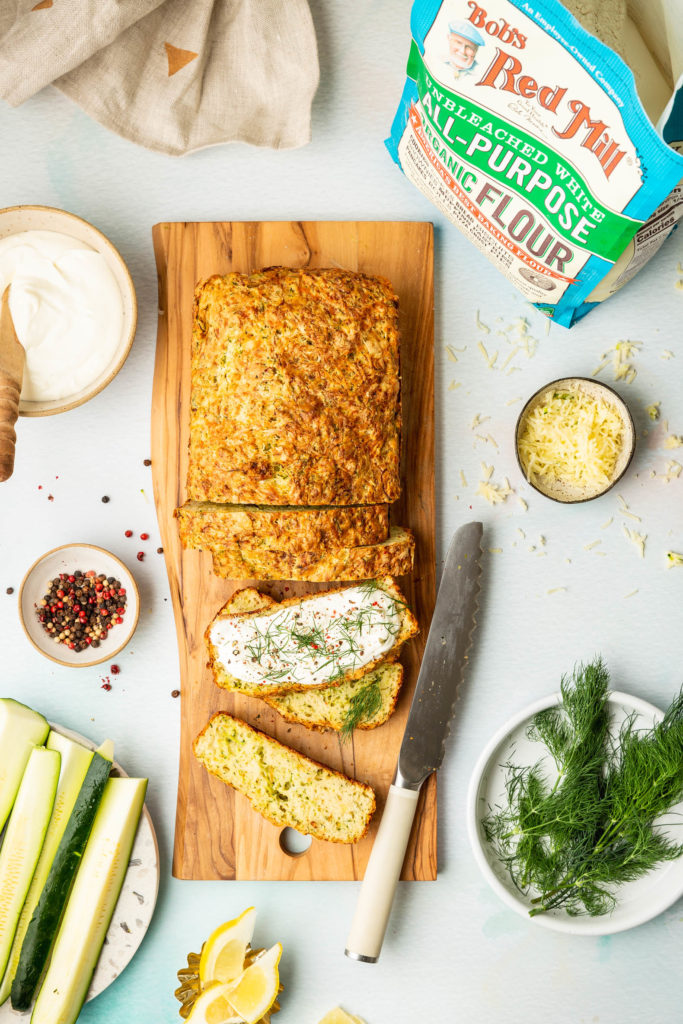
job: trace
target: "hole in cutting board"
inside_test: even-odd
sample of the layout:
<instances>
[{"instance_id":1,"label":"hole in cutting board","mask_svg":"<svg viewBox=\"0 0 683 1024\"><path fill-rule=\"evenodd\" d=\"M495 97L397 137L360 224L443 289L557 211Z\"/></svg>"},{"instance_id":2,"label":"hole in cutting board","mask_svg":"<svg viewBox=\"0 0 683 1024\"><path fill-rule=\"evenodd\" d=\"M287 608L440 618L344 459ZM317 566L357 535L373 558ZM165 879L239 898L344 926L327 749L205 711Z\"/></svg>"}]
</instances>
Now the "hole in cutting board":
<instances>
[{"instance_id":1,"label":"hole in cutting board","mask_svg":"<svg viewBox=\"0 0 683 1024\"><path fill-rule=\"evenodd\" d=\"M312 838L297 831L290 827L285 827L280 834L279 841L281 850L287 855L293 857L298 857L303 855L310 847L312 842Z\"/></svg>"}]
</instances>

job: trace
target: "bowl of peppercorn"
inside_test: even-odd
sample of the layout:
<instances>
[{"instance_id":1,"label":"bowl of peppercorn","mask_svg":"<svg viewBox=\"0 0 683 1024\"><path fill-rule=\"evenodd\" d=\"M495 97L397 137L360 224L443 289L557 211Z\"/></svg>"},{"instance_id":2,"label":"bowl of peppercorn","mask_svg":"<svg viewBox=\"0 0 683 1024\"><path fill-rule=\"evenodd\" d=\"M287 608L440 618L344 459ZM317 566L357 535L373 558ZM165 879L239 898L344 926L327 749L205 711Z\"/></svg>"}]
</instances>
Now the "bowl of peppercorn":
<instances>
[{"instance_id":1,"label":"bowl of peppercorn","mask_svg":"<svg viewBox=\"0 0 683 1024\"><path fill-rule=\"evenodd\" d=\"M88 667L110 660L129 642L136 628L139 616L139 593L134 578L124 564L113 554L97 546L85 544L69 544L54 549L41 556L29 569L22 582L19 595L19 612L23 628L29 640L41 654L60 664L72 667Z\"/></svg>"}]
</instances>

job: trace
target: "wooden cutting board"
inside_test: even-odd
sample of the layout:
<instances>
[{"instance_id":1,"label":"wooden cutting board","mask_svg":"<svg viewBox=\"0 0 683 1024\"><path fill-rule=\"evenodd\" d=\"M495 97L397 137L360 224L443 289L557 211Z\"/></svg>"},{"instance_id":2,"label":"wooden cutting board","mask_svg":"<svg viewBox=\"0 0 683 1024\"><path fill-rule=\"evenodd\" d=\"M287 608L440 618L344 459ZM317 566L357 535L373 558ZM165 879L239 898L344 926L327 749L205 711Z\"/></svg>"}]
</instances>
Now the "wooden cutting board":
<instances>
[{"instance_id":1,"label":"wooden cutting board","mask_svg":"<svg viewBox=\"0 0 683 1024\"><path fill-rule=\"evenodd\" d=\"M435 601L434 437L433 420L433 231L431 223L321 222L266 222L262 223L166 223L155 225L153 235L159 280L159 318L152 409L152 450L154 491L177 628L181 679L181 740L173 874L186 879L362 879L395 765ZM387 724L375 730L355 731L352 740L343 744L335 732L315 732L286 722L260 700L219 690L206 667L203 632L221 606L243 583L218 579L211 572L211 554L181 548L172 511L186 499L192 309L195 283L216 273L249 272L272 265L335 267L385 276L392 282L400 301L403 426L403 496L391 512L395 521L415 531L417 547L414 573L400 582L423 632L404 649L405 681L396 711ZM228 711L310 757L373 786L379 807L367 836L355 846L314 840L306 852L294 857L281 847L281 830L253 811L247 799L207 773L192 755L192 741L216 711ZM423 790L403 873L405 879L433 879L436 875L436 784L433 776ZM326 589L324 584L269 583L260 588L277 597Z\"/></svg>"}]
</instances>

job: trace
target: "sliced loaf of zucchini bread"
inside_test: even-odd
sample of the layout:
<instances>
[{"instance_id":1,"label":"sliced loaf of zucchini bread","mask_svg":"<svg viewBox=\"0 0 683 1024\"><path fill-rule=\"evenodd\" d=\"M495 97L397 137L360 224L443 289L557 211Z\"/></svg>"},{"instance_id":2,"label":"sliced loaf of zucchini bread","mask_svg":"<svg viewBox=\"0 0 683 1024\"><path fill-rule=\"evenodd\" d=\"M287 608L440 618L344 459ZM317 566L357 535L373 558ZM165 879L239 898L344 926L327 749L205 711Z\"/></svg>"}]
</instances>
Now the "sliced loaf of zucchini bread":
<instances>
[{"instance_id":1,"label":"sliced loaf of zucchini bread","mask_svg":"<svg viewBox=\"0 0 683 1024\"><path fill-rule=\"evenodd\" d=\"M375 795L370 786L353 780L310 759L228 714L220 713L213 716L193 744L195 755L208 771L246 796L261 815L277 826L289 826L301 832L329 842L356 843L365 833L375 809Z\"/></svg>"}]
</instances>

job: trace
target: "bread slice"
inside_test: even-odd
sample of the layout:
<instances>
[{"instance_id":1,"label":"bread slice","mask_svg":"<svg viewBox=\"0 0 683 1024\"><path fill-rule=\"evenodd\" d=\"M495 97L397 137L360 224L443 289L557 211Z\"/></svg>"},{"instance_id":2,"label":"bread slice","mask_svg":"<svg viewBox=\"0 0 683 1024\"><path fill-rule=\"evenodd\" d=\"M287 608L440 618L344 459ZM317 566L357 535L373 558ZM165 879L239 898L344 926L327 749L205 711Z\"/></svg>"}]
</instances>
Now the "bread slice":
<instances>
[{"instance_id":1,"label":"bread slice","mask_svg":"<svg viewBox=\"0 0 683 1024\"><path fill-rule=\"evenodd\" d=\"M264 818L279 826L289 826L302 833L333 842L355 843L365 834L376 805L375 795L370 786L353 780L310 759L225 712L213 716L193 744L194 754L208 771L247 797L253 806Z\"/></svg>"},{"instance_id":2,"label":"bread slice","mask_svg":"<svg viewBox=\"0 0 683 1024\"><path fill-rule=\"evenodd\" d=\"M230 611L230 601L218 612L205 634L210 663L216 684L227 689L261 697L272 696L294 691L305 691L353 681L376 669L381 663L395 661L403 644L418 632L418 624L394 580L388 576L357 586L341 587L300 597L290 598L263 611L258 591L250 590L244 600L252 605L250 609L239 613ZM373 617L380 623L387 622L389 616L376 604L379 594L391 617L384 634L391 638L391 646L374 656L371 649L364 658L351 629L352 639L341 650L345 657L341 659L335 636L328 646L319 635L311 632L296 636L293 647L288 648L283 659L272 645L273 634L280 644L293 635L292 616L302 610L311 615L310 602L325 602L330 595L346 593L351 590L359 592L355 599L364 610L364 628ZM221 650L220 623L225 620L233 620L236 629L253 617L258 617L256 639L251 644L250 657L228 656ZM313 680L302 678L301 670L319 659L325 670ZM349 620L352 627L362 622L354 611ZM353 647L353 658L346 657Z\"/></svg>"},{"instance_id":3,"label":"bread slice","mask_svg":"<svg viewBox=\"0 0 683 1024\"><path fill-rule=\"evenodd\" d=\"M385 723L394 711L403 679L403 667L399 662L383 663L378 668L356 680L347 681L339 685L306 691L291 692L280 696L265 697L264 700L288 721L304 725L309 729L344 731L358 701L362 700L364 691L373 686L377 686L379 693L379 706L371 715L360 720L353 728L364 730L373 729Z\"/></svg>"},{"instance_id":4,"label":"bread slice","mask_svg":"<svg viewBox=\"0 0 683 1024\"><path fill-rule=\"evenodd\" d=\"M387 574L401 576L412 571L415 545L412 533L407 529L392 526L388 540L378 544L339 548L319 554L312 552L301 554L269 550L248 549L236 546L213 552L213 567L215 575L229 579L289 580L315 582L349 581L371 579Z\"/></svg>"},{"instance_id":5,"label":"bread slice","mask_svg":"<svg viewBox=\"0 0 683 1024\"><path fill-rule=\"evenodd\" d=\"M359 696L371 686L378 686L380 702L376 712L359 720L355 728L365 730L372 729L385 723L394 711L403 679L403 668L397 661L379 665L377 669L355 680L310 691L293 692L280 696L265 697L265 701L288 721L303 725L310 729L321 730L329 729L339 731L344 729L357 704ZM246 588L236 592L224 607L223 611L233 614L250 611L263 610L277 606L273 598L252 588Z\"/></svg>"},{"instance_id":6,"label":"bread slice","mask_svg":"<svg viewBox=\"0 0 683 1024\"><path fill-rule=\"evenodd\" d=\"M215 551L236 547L254 550L274 550L296 554L311 552L321 553L337 548L374 544L385 541L389 535L388 505L307 507L285 506L232 505L212 502L200 502L190 501L173 513L178 520L181 541L185 547Z\"/></svg>"}]
</instances>

